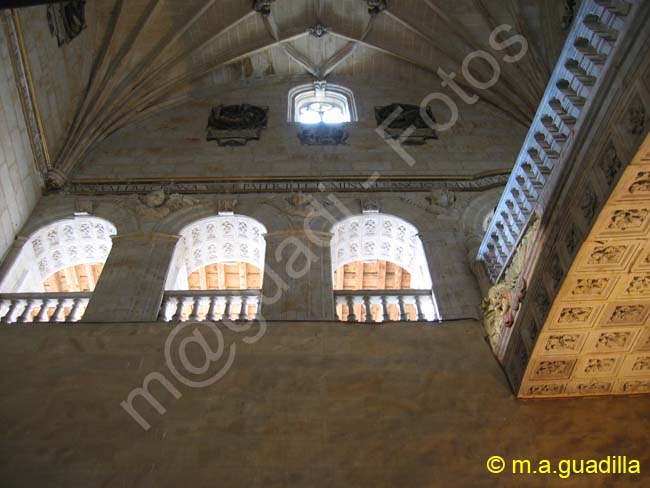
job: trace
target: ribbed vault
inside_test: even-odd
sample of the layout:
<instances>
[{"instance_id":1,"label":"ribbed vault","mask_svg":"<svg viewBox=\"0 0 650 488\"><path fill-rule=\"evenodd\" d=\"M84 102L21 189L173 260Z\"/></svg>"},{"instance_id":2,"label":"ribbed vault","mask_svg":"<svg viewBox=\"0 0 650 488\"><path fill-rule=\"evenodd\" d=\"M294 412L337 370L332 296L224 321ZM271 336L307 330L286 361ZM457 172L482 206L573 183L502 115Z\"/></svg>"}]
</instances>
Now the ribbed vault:
<instances>
[{"instance_id":1,"label":"ribbed vault","mask_svg":"<svg viewBox=\"0 0 650 488\"><path fill-rule=\"evenodd\" d=\"M515 123L526 126L532 118L563 41L561 0L398 0L388 1L388 9L370 16L366 0L277 0L271 4L271 15L265 16L253 9L251 0L100 0L94 6L95 15L86 22L95 24L94 62L85 96L80 101L74 121L55 160L55 168L67 175L93 145L115 131L145 116L179 103L198 91L259 77L288 77L307 73L318 79L342 75L372 79L397 77L402 80L430 78L433 91L439 87L438 68L458 73L457 81L471 93L471 89L460 73L463 57L478 49L489 51L489 34L498 25L507 23L529 40L529 53L519 63L502 65L501 80L491 89L481 92L481 103L487 103L507 114ZM330 31L321 38L309 34L309 28L320 24ZM489 78L492 72L485 70L483 79ZM476 63L479 79L482 68Z\"/></svg>"}]
</instances>

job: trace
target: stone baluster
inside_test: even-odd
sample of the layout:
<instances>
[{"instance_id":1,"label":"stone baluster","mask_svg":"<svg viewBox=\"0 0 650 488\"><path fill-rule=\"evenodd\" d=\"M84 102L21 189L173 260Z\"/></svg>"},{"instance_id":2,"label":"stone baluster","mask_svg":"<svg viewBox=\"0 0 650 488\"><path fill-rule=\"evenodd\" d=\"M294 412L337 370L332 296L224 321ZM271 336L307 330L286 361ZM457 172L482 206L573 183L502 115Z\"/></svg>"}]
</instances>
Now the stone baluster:
<instances>
[{"instance_id":1,"label":"stone baluster","mask_svg":"<svg viewBox=\"0 0 650 488\"><path fill-rule=\"evenodd\" d=\"M590 87L594 85L596 81L596 77L589 74L586 71L580 64L578 60L574 59L568 59L565 64L565 68L574 75L574 76L583 86Z\"/></svg>"},{"instance_id":2,"label":"stone baluster","mask_svg":"<svg viewBox=\"0 0 650 488\"><path fill-rule=\"evenodd\" d=\"M57 302L51 299L43 299L39 312L34 321L42 323L44 322L48 322L48 312L52 305L53 305Z\"/></svg>"},{"instance_id":3,"label":"stone baluster","mask_svg":"<svg viewBox=\"0 0 650 488\"><path fill-rule=\"evenodd\" d=\"M531 208L530 203L524 196L517 188L512 188L510 192L513 197L517 203L520 210L526 220L527 220L530 215L532 211L532 206Z\"/></svg>"},{"instance_id":4,"label":"stone baluster","mask_svg":"<svg viewBox=\"0 0 650 488\"><path fill-rule=\"evenodd\" d=\"M513 201L508 199L505 203L511 217L512 222L513 222L517 229L518 234L522 232L524 223L520 217L520 214Z\"/></svg>"},{"instance_id":5,"label":"stone baluster","mask_svg":"<svg viewBox=\"0 0 650 488\"><path fill-rule=\"evenodd\" d=\"M560 100L556 98L554 98L549 101L549 105L562 121L564 125L566 125L569 130L574 126L576 122L576 118L567 111L563 106Z\"/></svg>"},{"instance_id":6,"label":"stone baluster","mask_svg":"<svg viewBox=\"0 0 650 488\"><path fill-rule=\"evenodd\" d=\"M584 105L586 101L585 97L579 95L571 86L570 82L565 79L560 79L556 85L559 91L570 101L572 105L578 109L581 109Z\"/></svg>"},{"instance_id":7,"label":"stone baluster","mask_svg":"<svg viewBox=\"0 0 650 488\"><path fill-rule=\"evenodd\" d=\"M188 299L185 297L177 297L176 311L172 318L173 321L178 321L178 322L182 321L183 311Z\"/></svg>"},{"instance_id":8,"label":"stone baluster","mask_svg":"<svg viewBox=\"0 0 650 488\"><path fill-rule=\"evenodd\" d=\"M164 295L162 301L158 318L159 321L169 322L170 317L169 316L172 299L173 298L167 295Z\"/></svg>"},{"instance_id":9,"label":"stone baluster","mask_svg":"<svg viewBox=\"0 0 650 488\"><path fill-rule=\"evenodd\" d=\"M24 303L24 300L18 299L12 299L7 312L4 316L2 320L3 323L14 323L17 315L21 312L21 308Z\"/></svg>"},{"instance_id":10,"label":"stone baluster","mask_svg":"<svg viewBox=\"0 0 650 488\"><path fill-rule=\"evenodd\" d=\"M499 237L497 233L493 233L491 236L492 241L495 247L496 251L497 260L500 266L503 266L507 259L507 254L504 250Z\"/></svg>"},{"instance_id":11,"label":"stone baluster","mask_svg":"<svg viewBox=\"0 0 650 488\"><path fill-rule=\"evenodd\" d=\"M518 228L517 230L513 225L512 220L510 217L509 213L503 210L500 214L504 223L510 234L514 237L515 241L516 242L519 236Z\"/></svg>"},{"instance_id":12,"label":"stone baluster","mask_svg":"<svg viewBox=\"0 0 650 488\"><path fill-rule=\"evenodd\" d=\"M363 298L364 305L365 311L365 322L368 323L372 323L373 321L371 306L370 296L368 295L364 295Z\"/></svg>"},{"instance_id":13,"label":"stone baluster","mask_svg":"<svg viewBox=\"0 0 650 488\"><path fill-rule=\"evenodd\" d=\"M36 299L28 299L25 308L21 314L18 318L18 322L23 323L32 322L31 317L32 314L40 302L40 300Z\"/></svg>"},{"instance_id":14,"label":"stone baluster","mask_svg":"<svg viewBox=\"0 0 650 488\"><path fill-rule=\"evenodd\" d=\"M523 176L519 175L515 178L516 182L520 191L528 202L532 202L536 200L536 195L532 193L533 188L528 185L526 180Z\"/></svg>"},{"instance_id":15,"label":"stone baluster","mask_svg":"<svg viewBox=\"0 0 650 488\"><path fill-rule=\"evenodd\" d=\"M593 0L596 4L606 9L614 14L618 16L627 16L630 10L631 6L629 2L622 0Z\"/></svg>"},{"instance_id":16,"label":"stone baluster","mask_svg":"<svg viewBox=\"0 0 650 488\"><path fill-rule=\"evenodd\" d=\"M71 300L73 301L72 308L68 316L68 322L76 322L80 320L83 313L86 305L89 299L85 298L76 297Z\"/></svg>"},{"instance_id":17,"label":"stone baluster","mask_svg":"<svg viewBox=\"0 0 650 488\"><path fill-rule=\"evenodd\" d=\"M349 296L346 296L347 301L348 313L347 321L350 322L357 322L357 318L355 314L354 307L354 299L352 295L347 295Z\"/></svg>"},{"instance_id":18,"label":"stone baluster","mask_svg":"<svg viewBox=\"0 0 650 488\"><path fill-rule=\"evenodd\" d=\"M225 299L225 307L224 312L222 318L223 321L230 321L231 319L231 315L232 297L230 296L226 296Z\"/></svg>"},{"instance_id":19,"label":"stone baluster","mask_svg":"<svg viewBox=\"0 0 650 488\"><path fill-rule=\"evenodd\" d=\"M553 148L552 144L547 141L543 133L538 132L534 136L534 138L537 143L548 159L556 159L559 157L559 153Z\"/></svg>"},{"instance_id":20,"label":"stone baluster","mask_svg":"<svg viewBox=\"0 0 650 488\"><path fill-rule=\"evenodd\" d=\"M567 137L558 127L551 116L546 115L541 118L541 122L544 126L549 134L553 139L557 143L561 145L567 141Z\"/></svg>"},{"instance_id":21,"label":"stone baluster","mask_svg":"<svg viewBox=\"0 0 650 488\"><path fill-rule=\"evenodd\" d=\"M65 308L67 300L63 299L59 299L54 312L50 318L50 322L55 323L63 322L65 317Z\"/></svg>"},{"instance_id":22,"label":"stone baluster","mask_svg":"<svg viewBox=\"0 0 650 488\"><path fill-rule=\"evenodd\" d=\"M535 165L541 177L545 183L553 167L553 162L548 159L546 161L541 158L537 149L533 148L529 148L527 152L531 159Z\"/></svg>"},{"instance_id":23,"label":"stone baluster","mask_svg":"<svg viewBox=\"0 0 650 488\"><path fill-rule=\"evenodd\" d=\"M209 307L206 316L206 320L211 321L216 321L217 319L216 312L216 308L218 300L218 297L214 296L209 297Z\"/></svg>"},{"instance_id":24,"label":"stone baluster","mask_svg":"<svg viewBox=\"0 0 650 488\"><path fill-rule=\"evenodd\" d=\"M408 321L409 317L406 309L406 305L404 299L405 298L401 295L399 296L398 297L398 301L399 313L400 321Z\"/></svg>"},{"instance_id":25,"label":"stone baluster","mask_svg":"<svg viewBox=\"0 0 650 488\"><path fill-rule=\"evenodd\" d=\"M583 20L583 25L604 40L610 42L615 42L618 36L618 31L603 24L598 16L593 14L587 14Z\"/></svg>"},{"instance_id":26,"label":"stone baluster","mask_svg":"<svg viewBox=\"0 0 650 488\"><path fill-rule=\"evenodd\" d=\"M242 295L241 300L241 305L240 312L238 318L238 320L242 321L246 321L249 320L247 309L248 307L248 297L244 295Z\"/></svg>"},{"instance_id":27,"label":"stone baluster","mask_svg":"<svg viewBox=\"0 0 650 488\"><path fill-rule=\"evenodd\" d=\"M421 295L417 295L416 298L417 320L420 321L426 321L426 316L424 313L424 302L426 297Z\"/></svg>"},{"instance_id":28,"label":"stone baluster","mask_svg":"<svg viewBox=\"0 0 650 488\"><path fill-rule=\"evenodd\" d=\"M587 38L583 37L579 37L574 41L574 46L576 49L593 63L596 65L603 65L606 61L607 55L600 52L595 48Z\"/></svg>"},{"instance_id":29,"label":"stone baluster","mask_svg":"<svg viewBox=\"0 0 650 488\"><path fill-rule=\"evenodd\" d=\"M506 249L506 253L509 255L513 248L515 244L516 240L515 236L511 235L508 231L506 227L503 222L497 221L495 225L496 232L497 232Z\"/></svg>"},{"instance_id":30,"label":"stone baluster","mask_svg":"<svg viewBox=\"0 0 650 488\"><path fill-rule=\"evenodd\" d=\"M388 305L388 298L385 294L381 296L382 316L382 320L385 322L390 321L390 317Z\"/></svg>"},{"instance_id":31,"label":"stone baluster","mask_svg":"<svg viewBox=\"0 0 650 488\"><path fill-rule=\"evenodd\" d=\"M199 319L199 313L202 297L197 296L189 299L191 303L192 308L191 312L189 316L189 320L194 321L198 321Z\"/></svg>"}]
</instances>

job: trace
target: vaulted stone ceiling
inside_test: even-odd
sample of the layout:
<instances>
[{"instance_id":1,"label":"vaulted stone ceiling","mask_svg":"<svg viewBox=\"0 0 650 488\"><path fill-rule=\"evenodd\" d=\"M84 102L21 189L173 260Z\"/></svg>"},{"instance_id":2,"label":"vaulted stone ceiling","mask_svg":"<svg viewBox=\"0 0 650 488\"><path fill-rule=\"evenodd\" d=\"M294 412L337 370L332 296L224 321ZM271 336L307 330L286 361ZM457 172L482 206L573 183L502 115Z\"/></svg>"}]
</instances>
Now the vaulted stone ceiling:
<instances>
[{"instance_id":1,"label":"vaulted stone ceiling","mask_svg":"<svg viewBox=\"0 0 650 488\"><path fill-rule=\"evenodd\" d=\"M261 77L285 77L308 74L320 79L341 75L372 79L431 79L432 91L441 85L435 71L440 67L447 72L457 72L459 85L468 86L459 72L463 57L478 49L490 51L488 40L491 31L500 24L508 24L529 40L529 54L516 64L502 65L501 82L481 94L481 101L499 109L520 126L527 126L534 114L563 42L562 18L564 1L558 0L389 0L387 10L371 16L366 0L278 0L271 3L271 15L266 16L252 9L252 0L97 0L87 21L95 39L93 63L87 92L80 102L73 124L55 160L55 167L68 174L93 145L115 131L147 115L169 107L206 88L215 89ZM309 34L309 28L319 24L328 28L329 33L319 38ZM490 79L490 67L481 74L481 63L474 63L479 79Z\"/></svg>"}]
</instances>

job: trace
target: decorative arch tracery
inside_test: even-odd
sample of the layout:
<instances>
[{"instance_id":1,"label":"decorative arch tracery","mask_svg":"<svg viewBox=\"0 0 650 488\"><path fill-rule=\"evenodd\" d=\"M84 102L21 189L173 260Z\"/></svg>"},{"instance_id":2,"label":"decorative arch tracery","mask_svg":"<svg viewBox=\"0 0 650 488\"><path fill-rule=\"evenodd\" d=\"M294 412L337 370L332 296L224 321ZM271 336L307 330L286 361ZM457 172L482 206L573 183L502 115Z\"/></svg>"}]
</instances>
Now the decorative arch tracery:
<instances>
[{"instance_id":1,"label":"decorative arch tracery","mask_svg":"<svg viewBox=\"0 0 650 488\"><path fill-rule=\"evenodd\" d=\"M265 240L266 228L256 220L246 216L231 214L205 218L188 225L180 233L181 238L177 245L170 272L167 279L166 290L181 290L189 288L188 278L191 273L208 265L220 263L246 263L254 266L260 270L264 270L264 261L266 244Z\"/></svg>"},{"instance_id":2,"label":"decorative arch tracery","mask_svg":"<svg viewBox=\"0 0 650 488\"><path fill-rule=\"evenodd\" d=\"M0 290L4 293L13 293L44 292L44 281L56 273L67 268L79 265L105 263L112 246L111 236L116 235L116 229L113 224L103 219L86 215L77 215L71 218L60 220L42 227L31 235L24 244L15 262L0 285Z\"/></svg>"}]
</instances>

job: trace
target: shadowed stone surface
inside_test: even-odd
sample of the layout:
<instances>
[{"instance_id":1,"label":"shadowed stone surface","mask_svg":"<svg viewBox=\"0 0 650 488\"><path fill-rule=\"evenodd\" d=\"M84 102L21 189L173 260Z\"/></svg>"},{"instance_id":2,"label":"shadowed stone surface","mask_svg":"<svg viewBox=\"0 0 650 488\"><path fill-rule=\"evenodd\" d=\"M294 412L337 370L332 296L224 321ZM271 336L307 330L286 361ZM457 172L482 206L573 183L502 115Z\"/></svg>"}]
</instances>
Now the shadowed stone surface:
<instances>
[{"instance_id":1,"label":"shadowed stone surface","mask_svg":"<svg viewBox=\"0 0 650 488\"><path fill-rule=\"evenodd\" d=\"M165 365L163 346L172 327L159 324L7 326L0 329L0 473L2 487L188 487L275 487L588 486L647 486L650 463L648 397L592 398L569 400L516 401L492 357L477 322L468 321L437 325L348 326L332 323L270 323L264 336L254 345L241 340L258 332L224 333L226 347L236 344L235 364L221 380L204 389L193 389L176 381ZM498 454L507 459L600 459L612 454L641 459L642 476L584 475L561 480L556 475L490 475L484 466L487 457ZM152 426L145 432L119 405L153 370L164 374L183 395L177 400L154 381L151 391L167 410L162 416L138 398L133 405ZM188 349L191 362L200 366L203 357L199 349ZM205 339L211 343L209 328L203 328Z\"/></svg>"}]
</instances>

